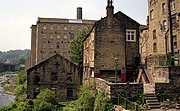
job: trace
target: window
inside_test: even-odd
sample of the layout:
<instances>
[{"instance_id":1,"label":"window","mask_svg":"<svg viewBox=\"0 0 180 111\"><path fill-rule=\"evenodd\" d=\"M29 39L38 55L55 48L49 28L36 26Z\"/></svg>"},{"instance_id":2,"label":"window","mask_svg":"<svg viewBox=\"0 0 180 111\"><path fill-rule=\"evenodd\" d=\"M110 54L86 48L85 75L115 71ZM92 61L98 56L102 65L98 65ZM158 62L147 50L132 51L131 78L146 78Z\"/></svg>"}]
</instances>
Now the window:
<instances>
[{"instance_id":1,"label":"window","mask_svg":"<svg viewBox=\"0 0 180 111\"><path fill-rule=\"evenodd\" d=\"M46 47L46 42L43 42L42 44L42 48L45 49Z\"/></svg>"},{"instance_id":2,"label":"window","mask_svg":"<svg viewBox=\"0 0 180 111\"><path fill-rule=\"evenodd\" d=\"M67 30L67 26L64 26L64 30Z\"/></svg>"},{"instance_id":3,"label":"window","mask_svg":"<svg viewBox=\"0 0 180 111\"><path fill-rule=\"evenodd\" d=\"M69 32L70 36L70 39L74 39L74 33Z\"/></svg>"},{"instance_id":4,"label":"window","mask_svg":"<svg viewBox=\"0 0 180 111\"><path fill-rule=\"evenodd\" d=\"M152 6L153 5L155 1L154 0L150 0L150 6Z\"/></svg>"},{"instance_id":5,"label":"window","mask_svg":"<svg viewBox=\"0 0 180 111\"><path fill-rule=\"evenodd\" d=\"M74 26L71 26L71 30L74 30Z\"/></svg>"},{"instance_id":6,"label":"window","mask_svg":"<svg viewBox=\"0 0 180 111\"><path fill-rule=\"evenodd\" d=\"M57 39L60 39L60 35L57 35Z\"/></svg>"},{"instance_id":7,"label":"window","mask_svg":"<svg viewBox=\"0 0 180 111\"><path fill-rule=\"evenodd\" d=\"M177 47L177 36L173 36L173 39L174 49L178 48Z\"/></svg>"},{"instance_id":8,"label":"window","mask_svg":"<svg viewBox=\"0 0 180 111\"><path fill-rule=\"evenodd\" d=\"M52 49L53 47L53 42L49 42L49 48Z\"/></svg>"},{"instance_id":9,"label":"window","mask_svg":"<svg viewBox=\"0 0 180 111\"><path fill-rule=\"evenodd\" d=\"M38 87L34 88L34 98L36 98L36 96L40 93L40 89L41 88Z\"/></svg>"},{"instance_id":10,"label":"window","mask_svg":"<svg viewBox=\"0 0 180 111\"><path fill-rule=\"evenodd\" d=\"M165 21L164 19L163 24L163 30L166 31L167 29L166 19Z\"/></svg>"},{"instance_id":11,"label":"window","mask_svg":"<svg viewBox=\"0 0 180 111\"><path fill-rule=\"evenodd\" d=\"M72 75L73 77L72 73L67 73L67 81L72 83L73 82L73 78Z\"/></svg>"},{"instance_id":12,"label":"window","mask_svg":"<svg viewBox=\"0 0 180 111\"><path fill-rule=\"evenodd\" d=\"M53 39L53 34L50 34L50 39Z\"/></svg>"},{"instance_id":13,"label":"window","mask_svg":"<svg viewBox=\"0 0 180 111\"><path fill-rule=\"evenodd\" d=\"M171 10L175 10L175 0L170 0L170 4Z\"/></svg>"},{"instance_id":14,"label":"window","mask_svg":"<svg viewBox=\"0 0 180 111\"><path fill-rule=\"evenodd\" d=\"M57 81L57 72L53 72L52 71L51 76L52 81Z\"/></svg>"},{"instance_id":15,"label":"window","mask_svg":"<svg viewBox=\"0 0 180 111\"><path fill-rule=\"evenodd\" d=\"M152 9L150 12L150 19L152 20L154 17L154 11Z\"/></svg>"},{"instance_id":16,"label":"window","mask_svg":"<svg viewBox=\"0 0 180 111\"><path fill-rule=\"evenodd\" d=\"M126 30L126 41L136 41L136 31L134 30Z\"/></svg>"},{"instance_id":17,"label":"window","mask_svg":"<svg viewBox=\"0 0 180 111\"><path fill-rule=\"evenodd\" d=\"M46 30L47 29L46 25L43 25L43 30Z\"/></svg>"},{"instance_id":18,"label":"window","mask_svg":"<svg viewBox=\"0 0 180 111\"><path fill-rule=\"evenodd\" d=\"M53 30L53 25L50 25L50 30Z\"/></svg>"},{"instance_id":19,"label":"window","mask_svg":"<svg viewBox=\"0 0 180 111\"><path fill-rule=\"evenodd\" d=\"M157 52L157 47L156 43L153 43L153 51L156 52Z\"/></svg>"},{"instance_id":20,"label":"window","mask_svg":"<svg viewBox=\"0 0 180 111\"><path fill-rule=\"evenodd\" d=\"M156 39L156 30L153 30L153 39Z\"/></svg>"},{"instance_id":21,"label":"window","mask_svg":"<svg viewBox=\"0 0 180 111\"><path fill-rule=\"evenodd\" d=\"M60 30L61 28L59 24L57 27L57 30Z\"/></svg>"},{"instance_id":22,"label":"window","mask_svg":"<svg viewBox=\"0 0 180 111\"><path fill-rule=\"evenodd\" d=\"M45 59L46 57L46 53L44 52L42 52L42 59Z\"/></svg>"},{"instance_id":23,"label":"window","mask_svg":"<svg viewBox=\"0 0 180 111\"><path fill-rule=\"evenodd\" d=\"M67 52L63 52L63 55L66 59L67 55Z\"/></svg>"},{"instance_id":24,"label":"window","mask_svg":"<svg viewBox=\"0 0 180 111\"><path fill-rule=\"evenodd\" d=\"M43 34L42 38L45 39L46 39L46 34Z\"/></svg>"},{"instance_id":25,"label":"window","mask_svg":"<svg viewBox=\"0 0 180 111\"><path fill-rule=\"evenodd\" d=\"M57 93L57 85L53 85L55 84L51 85L51 91L54 91L56 95Z\"/></svg>"},{"instance_id":26,"label":"window","mask_svg":"<svg viewBox=\"0 0 180 111\"><path fill-rule=\"evenodd\" d=\"M164 14L166 10L166 7L164 2L162 5L162 14Z\"/></svg>"},{"instance_id":27,"label":"window","mask_svg":"<svg viewBox=\"0 0 180 111\"><path fill-rule=\"evenodd\" d=\"M176 26L176 17L173 17L172 20L172 27L175 28Z\"/></svg>"},{"instance_id":28,"label":"window","mask_svg":"<svg viewBox=\"0 0 180 111\"><path fill-rule=\"evenodd\" d=\"M53 52L49 52L49 57L51 57L55 54Z\"/></svg>"},{"instance_id":29,"label":"window","mask_svg":"<svg viewBox=\"0 0 180 111\"><path fill-rule=\"evenodd\" d=\"M40 82L40 77L39 76L35 76L34 78L34 82L35 84L39 84Z\"/></svg>"},{"instance_id":30,"label":"window","mask_svg":"<svg viewBox=\"0 0 180 111\"><path fill-rule=\"evenodd\" d=\"M68 47L68 42L66 41L63 42L63 47L66 48Z\"/></svg>"},{"instance_id":31,"label":"window","mask_svg":"<svg viewBox=\"0 0 180 111\"><path fill-rule=\"evenodd\" d=\"M67 88L67 99L73 99L73 89L69 88L68 90Z\"/></svg>"},{"instance_id":32,"label":"window","mask_svg":"<svg viewBox=\"0 0 180 111\"><path fill-rule=\"evenodd\" d=\"M56 48L60 48L60 42L56 42Z\"/></svg>"},{"instance_id":33,"label":"window","mask_svg":"<svg viewBox=\"0 0 180 111\"><path fill-rule=\"evenodd\" d=\"M67 35L65 33L64 38L65 39L67 39Z\"/></svg>"}]
</instances>

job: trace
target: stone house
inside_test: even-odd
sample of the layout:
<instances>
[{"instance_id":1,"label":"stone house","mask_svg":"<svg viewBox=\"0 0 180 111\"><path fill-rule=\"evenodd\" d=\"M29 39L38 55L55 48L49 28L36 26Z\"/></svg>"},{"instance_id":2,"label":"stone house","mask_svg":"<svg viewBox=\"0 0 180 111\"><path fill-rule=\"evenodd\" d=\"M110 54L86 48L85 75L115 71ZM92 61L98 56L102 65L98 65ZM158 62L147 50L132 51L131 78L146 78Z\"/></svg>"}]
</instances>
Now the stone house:
<instances>
[{"instance_id":1,"label":"stone house","mask_svg":"<svg viewBox=\"0 0 180 111\"><path fill-rule=\"evenodd\" d=\"M141 51L141 63L145 65L146 67L146 73L150 82L153 83L168 83L169 79L168 77L163 74L163 77L162 74L163 71L160 70L167 70L166 68L170 66L180 66L179 57L180 59L180 51L179 53L180 47L180 18L180 4L179 6L180 0L148 0L148 10L147 25L148 27L141 30L141 37L142 39L140 43ZM172 65L172 60L174 60L173 64Z\"/></svg>"},{"instance_id":2,"label":"stone house","mask_svg":"<svg viewBox=\"0 0 180 111\"><path fill-rule=\"evenodd\" d=\"M55 93L60 100L60 101L64 101L76 99L77 95L77 91L78 91L80 86L80 82L78 70L78 66L67 59L58 54L55 55L42 62L27 70L27 97L28 99L32 99L36 98L37 94L39 94L42 90L47 88L51 90L55 91Z\"/></svg>"},{"instance_id":3,"label":"stone house","mask_svg":"<svg viewBox=\"0 0 180 111\"><path fill-rule=\"evenodd\" d=\"M112 1L113 0L108 0L108 4L106 8L107 14L107 16L96 22L92 29L88 35L84 40L83 45L84 45L83 54L83 78L84 82L97 77L106 78L113 78L117 74L116 79L120 82L128 82L126 81L133 82L133 77L138 73L136 73L138 70L137 66L139 63L139 26L141 26L137 22L120 11L114 14L114 7Z\"/></svg>"}]
</instances>

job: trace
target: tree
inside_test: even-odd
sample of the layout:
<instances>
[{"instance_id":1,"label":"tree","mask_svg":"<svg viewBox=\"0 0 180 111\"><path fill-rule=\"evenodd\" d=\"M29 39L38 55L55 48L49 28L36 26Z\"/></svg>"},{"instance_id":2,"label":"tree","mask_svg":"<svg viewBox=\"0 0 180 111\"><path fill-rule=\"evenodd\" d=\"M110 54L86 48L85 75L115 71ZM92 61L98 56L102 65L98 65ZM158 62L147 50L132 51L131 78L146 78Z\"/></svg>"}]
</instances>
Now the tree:
<instances>
[{"instance_id":1,"label":"tree","mask_svg":"<svg viewBox=\"0 0 180 111\"><path fill-rule=\"evenodd\" d=\"M18 64L17 62L18 65L23 64L25 64L25 58L22 57L18 59Z\"/></svg>"},{"instance_id":2,"label":"tree","mask_svg":"<svg viewBox=\"0 0 180 111\"><path fill-rule=\"evenodd\" d=\"M41 93L37 95L37 97L33 103L34 105L32 110L35 111L57 111L59 109L58 106L58 100L56 96L53 91L46 89L45 90L41 92Z\"/></svg>"},{"instance_id":3,"label":"tree","mask_svg":"<svg viewBox=\"0 0 180 111\"><path fill-rule=\"evenodd\" d=\"M72 61L80 65L82 64L83 58L83 41L90 31L90 27L86 28L85 28L82 30L80 32L77 36L76 39L73 40L70 44L71 55L70 58Z\"/></svg>"},{"instance_id":4,"label":"tree","mask_svg":"<svg viewBox=\"0 0 180 111\"><path fill-rule=\"evenodd\" d=\"M91 28L89 26L88 28L85 28L82 30L80 32L77 36L76 39L73 40L70 44L70 49L71 53L70 58L73 62L77 63L79 67L79 73L82 74L83 60L83 41L86 37L90 31ZM82 81L82 75L80 75L80 81Z\"/></svg>"}]
</instances>

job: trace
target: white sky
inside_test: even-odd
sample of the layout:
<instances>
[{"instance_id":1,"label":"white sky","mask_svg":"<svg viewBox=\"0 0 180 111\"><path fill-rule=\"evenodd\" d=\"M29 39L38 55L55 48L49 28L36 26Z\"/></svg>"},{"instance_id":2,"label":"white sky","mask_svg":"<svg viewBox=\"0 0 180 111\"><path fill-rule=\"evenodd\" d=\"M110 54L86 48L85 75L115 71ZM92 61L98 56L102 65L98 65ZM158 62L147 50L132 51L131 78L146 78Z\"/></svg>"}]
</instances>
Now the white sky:
<instances>
[{"instance_id":1,"label":"white sky","mask_svg":"<svg viewBox=\"0 0 180 111\"><path fill-rule=\"evenodd\" d=\"M83 19L89 19L98 20L102 17L105 17L106 13L106 8L107 0L0 0L0 51L5 51L19 49L30 49L31 39L31 30L30 28L32 24L36 24L37 17L61 18L77 19L76 18L76 8L78 7L82 7L83 9ZM149 0L114 0L114 4L115 10L114 12L121 11L135 20L141 24L146 24L147 8L147 1Z\"/></svg>"}]
</instances>

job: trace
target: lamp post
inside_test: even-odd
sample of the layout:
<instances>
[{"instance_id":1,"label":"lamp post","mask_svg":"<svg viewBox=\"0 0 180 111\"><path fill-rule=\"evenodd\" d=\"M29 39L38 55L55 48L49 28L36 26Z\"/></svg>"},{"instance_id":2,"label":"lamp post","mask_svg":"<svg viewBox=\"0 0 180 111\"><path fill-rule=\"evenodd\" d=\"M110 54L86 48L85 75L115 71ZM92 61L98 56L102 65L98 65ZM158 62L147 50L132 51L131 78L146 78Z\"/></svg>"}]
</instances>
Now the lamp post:
<instances>
[{"instance_id":1,"label":"lamp post","mask_svg":"<svg viewBox=\"0 0 180 111\"><path fill-rule=\"evenodd\" d=\"M116 57L114 58L115 62L115 83L117 83L117 69L118 63L117 65L118 61L118 58Z\"/></svg>"}]
</instances>

